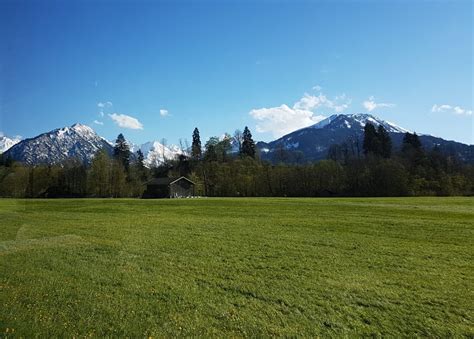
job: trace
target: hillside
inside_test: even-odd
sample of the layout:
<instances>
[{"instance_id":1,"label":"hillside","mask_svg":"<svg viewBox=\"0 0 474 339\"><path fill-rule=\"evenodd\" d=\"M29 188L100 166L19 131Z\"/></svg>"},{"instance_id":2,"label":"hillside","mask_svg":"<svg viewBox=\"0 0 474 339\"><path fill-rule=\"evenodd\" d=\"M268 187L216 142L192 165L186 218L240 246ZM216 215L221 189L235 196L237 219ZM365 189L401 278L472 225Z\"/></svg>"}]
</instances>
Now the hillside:
<instances>
[{"instance_id":1,"label":"hillside","mask_svg":"<svg viewBox=\"0 0 474 339\"><path fill-rule=\"evenodd\" d=\"M287 161L294 161L296 157L301 161L311 161L323 159L327 157L330 145L347 143L358 144L361 149L365 124L370 123L376 126L382 125L389 133L392 139L394 149L396 150L400 148L404 135L408 130L390 122L385 121L375 116L368 114L337 114L315 124L315 125L292 132L276 140L267 143L263 142L256 143L263 159L277 162L281 160L281 150L285 151ZM462 160L470 163L474 162L474 146L446 140L433 136L420 134L419 136L423 145L427 150L431 149L435 146L439 146L444 153L455 154Z\"/></svg>"}]
</instances>

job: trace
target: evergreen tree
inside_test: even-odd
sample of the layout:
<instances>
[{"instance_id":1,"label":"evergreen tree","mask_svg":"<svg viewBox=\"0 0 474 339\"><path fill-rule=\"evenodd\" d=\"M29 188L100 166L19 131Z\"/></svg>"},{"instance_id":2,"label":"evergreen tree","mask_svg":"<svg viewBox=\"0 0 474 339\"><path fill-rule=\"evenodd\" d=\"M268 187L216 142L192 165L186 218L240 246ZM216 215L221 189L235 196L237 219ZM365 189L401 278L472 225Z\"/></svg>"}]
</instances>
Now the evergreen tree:
<instances>
[{"instance_id":1,"label":"evergreen tree","mask_svg":"<svg viewBox=\"0 0 474 339\"><path fill-rule=\"evenodd\" d=\"M377 135L380 147L380 155L384 158L389 158L391 157L392 147L392 143L391 138L389 134L382 125L379 125L377 131Z\"/></svg>"},{"instance_id":2,"label":"evergreen tree","mask_svg":"<svg viewBox=\"0 0 474 339\"><path fill-rule=\"evenodd\" d=\"M217 150L217 146L219 143L219 139L216 137L212 137L206 142L205 149L204 159L207 161L217 161L218 159Z\"/></svg>"},{"instance_id":3,"label":"evergreen tree","mask_svg":"<svg viewBox=\"0 0 474 339\"><path fill-rule=\"evenodd\" d=\"M194 159L199 159L201 156L202 151L201 150L201 143L200 136L198 128L195 128L193 132L192 139L192 145L191 154Z\"/></svg>"},{"instance_id":4,"label":"evergreen tree","mask_svg":"<svg viewBox=\"0 0 474 339\"><path fill-rule=\"evenodd\" d=\"M228 156L232 149L231 141L232 137L228 134L226 133L222 139L217 143L216 148L216 153L218 157L218 160L222 162L226 162L227 161L229 157Z\"/></svg>"},{"instance_id":5,"label":"evergreen tree","mask_svg":"<svg viewBox=\"0 0 474 339\"><path fill-rule=\"evenodd\" d=\"M123 135L123 134L120 133L116 139L116 143L114 147L114 152L113 154L115 159L120 162L128 173L130 161L130 150L128 145Z\"/></svg>"},{"instance_id":6,"label":"evergreen tree","mask_svg":"<svg viewBox=\"0 0 474 339\"><path fill-rule=\"evenodd\" d=\"M139 149L137 152L137 162L136 160L137 166L138 168L142 168L146 167L144 165L144 157L143 152Z\"/></svg>"},{"instance_id":7,"label":"evergreen tree","mask_svg":"<svg viewBox=\"0 0 474 339\"><path fill-rule=\"evenodd\" d=\"M412 151L412 150L417 151L421 151L422 149L422 145L417 134L416 133L410 134L412 133L407 132L404 136L402 144L402 152L406 153Z\"/></svg>"},{"instance_id":8,"label":"evergreen tree","mask_svg":"<svg viewBox=\"0 0 474 339\"><path fill-rule=\"evenodd\" d=\"M254 140L252 139L252 135L250 131L247 126L245 126L243 134L243 139L241 151L241 155L246 156L248 156L252 158L255 158L256 150L256 146Z\"/></svg>"},{"instance_id":9,"label":"evergreen tree","mask_svg":"<svg viewBox=\"0 0 474 339\"><path fill-rule=\"evenodd\" d=\"M378 154L379 152L379 142L377 132L373 124L367 123L364 128L364 133L363 150L365 155L372 154Z\"/></svg>"},{"instance_id":10,"label":"evergreen tree","mask_svg":"<svg viewBox=\"0 0 474 339\"><path fill-rule=\"evenodd\" d=\"M144 163L144 156L143 152L139 149L136 153L137 153L136 158L136 169L138 173L139 179L143 182L147 180L148 179L147 170Z\"/></svg>"}]
</instances>

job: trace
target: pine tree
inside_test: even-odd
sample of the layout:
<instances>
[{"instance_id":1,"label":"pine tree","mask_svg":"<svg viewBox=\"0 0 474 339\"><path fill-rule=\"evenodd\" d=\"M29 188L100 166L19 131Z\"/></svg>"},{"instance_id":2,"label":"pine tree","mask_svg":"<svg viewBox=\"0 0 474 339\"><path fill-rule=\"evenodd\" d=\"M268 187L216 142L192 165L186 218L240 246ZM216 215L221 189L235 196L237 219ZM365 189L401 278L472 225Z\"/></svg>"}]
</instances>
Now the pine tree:
<instances>
[{"instance_id":1,"label":"pine tree","mask_svg":"<svg viewBox=\"0 0 474 339\"><path fill-rule=\"evenodd\" d=\"M392 147L392 143L391 138L389 134L382 125L379 125L378 129L377 130L377 136L379 141L380 147L380 155L384 158L389 158L391 157Z\"/></svg>"},{"instance_id":2,"label":"pine tree","mask_svg":"<svg viewBox=\"0 0 474 339\"><path fill-rule=\"evenodd\" d=\"M424 150L417 134L406 133L403 139L402 146L402 156L405 160L407 162L406 165L409 169L411 173L419 172L423 171L422 168L428 166L428 160Z\"/></svg>"},{"instance_id":3,"label":"pine tree","mask_svg":"<svg viewBox=\"0 0 474 339\"><path fill-rule=\"evenodd\" d=\"M377 132L373 124L367 123L364 128L364 136L363 147L364 153L365 155L372 154L379 154L380 144L378 137Z\"/></svg>"},{"instance_id":4,"label":"pine tree","mask_svg":"<svg viewBox=\"0 0 474 339\"><path fill-rule=\"evenodd\" d=\"M204 159L207 161L217 161L218 159L217 150L217 146L219 143L219 139L216 137L212 137L206 142L205 147L205 152Z\"/></svg>"},{"instance_id":5,"label":"pine tree","mask_svg":"<svg viewBox=\"0 0 474 339\"><path fill-rule=\"evenodd\" d=\"M148 176L147 175L147 170L144 163L144 156L143 152L139 149L136 153L136 167L139 177L142 182L146 181Z\"/></svg>"},{"instance_id":6,"label":"pine tree","mask_svg":"<svg viewBox=\"0 0 474 339\"><path fill-rule=\"evenodd\" d=\"M142 168L146 167L144 165L144 157L143 152L139 149L137 152L137 167Z\"/></svg>"},{"instance_id":7,"label":"pine tree","mask_svg":"<svg viewBox=\"0 0 474 339\"><path fill-rule=\"evenodd\" d=\"M218 160L222 162L226 162L228 160L228 156L231 151L232 147L231 142L232 137L229 134L225 133L224 137L217 143L216 148L216 152L218 156Z\"/></svg>"},{"instance_id":8,"label":"pine tree","mask_svg":"<svg viewBox=\"0 0 474 339\"><path fill-rule=\"evenodd\" d=\"M412 134L407 132L404 136L402 144L402 151L405 152L412 150L416 150L420 151L422 149L422 145L417 134L415 133Z\"/></svg>"},{"instance_id":9,"label":"pine tree","mask_svg":"<svg viewBox=\"0 0 474 339\"><path fill-rule=\"evenodd\" d=\"M192 139L192 150L191 148L192 156L193 158L198 159L200 158L202 154L201 147L201 143L200 136L198 128L195 128L193 132Z\"/></svg>"},{"instance_id":10,"label":"pine tree","mask_svg":"<svg viewBox=\"0 0 474 339\"><path fill-rule=\"evenodd\" d=\"M128 145L123 135L123 134L120 133L116 139L116 143L114 147L114 152L113 154L115 159L121 163L126 171L128 172L129 168L130 160L130 150Z\"/></svg>"},{"instance_id":11,"label":"pine tree","mask_svg":"<svg viewBox=\"0 0 474 339\"><path fill-rule=\"evenodd\" d=\"M250 131L247 126L245 126L243 134L243 139L241 151L241 155L246 156L248 156L252 158L255 158L256 150L256 146L254 140L252 139L252 135Z\"/></svg>"}]
</instances>

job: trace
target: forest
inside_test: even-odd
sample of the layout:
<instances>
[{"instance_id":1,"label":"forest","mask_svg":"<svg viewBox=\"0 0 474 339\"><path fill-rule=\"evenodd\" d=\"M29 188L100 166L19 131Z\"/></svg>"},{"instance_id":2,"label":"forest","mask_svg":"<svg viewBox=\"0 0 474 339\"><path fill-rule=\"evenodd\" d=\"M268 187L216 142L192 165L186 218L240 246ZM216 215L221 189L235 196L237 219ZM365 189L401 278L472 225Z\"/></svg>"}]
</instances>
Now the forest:
<instances>
[{"instance_id":1,"label":"forest","mask_svg":"<svg viewBox=\"0 0 474 339\"><path fill-rule=\"evenodd\" d=\"M0 196L17 198L120 197L141 197L150 178L186 176L196 183L196 195L214 197L309 197L332 196L433 196L472 195L474 191L474 165L461 162L455 155L442 153L437 147L426 151L416 134L405 133L401 149L394 151L389 133L381 126L366 124L360 152L351 151L347 144L334 145L329 149L327 159L316 162L299 163L295 162L290 163L280 160L287 158L283 149L275 155L274 161L262 161L250 131L246 126L244 132L222 138L212 137L202 146L198 128L193 129L191 148L175 159L167 159L157 167L146 168L142 152L132 153L124 136L119 134L112 155L100 150L95 156L91 164L85 164L75 159L54 165L28 166L0 157ZM238 145L238 151L233 150L233 145Z\"/></svg>"}]
</instances>

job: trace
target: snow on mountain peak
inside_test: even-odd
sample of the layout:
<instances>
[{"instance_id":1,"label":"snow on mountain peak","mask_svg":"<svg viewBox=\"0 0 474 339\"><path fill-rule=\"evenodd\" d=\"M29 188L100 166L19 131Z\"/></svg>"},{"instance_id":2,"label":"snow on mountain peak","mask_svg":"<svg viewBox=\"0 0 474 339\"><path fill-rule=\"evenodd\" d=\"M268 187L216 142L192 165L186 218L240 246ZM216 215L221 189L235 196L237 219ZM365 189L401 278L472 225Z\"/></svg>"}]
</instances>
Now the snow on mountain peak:
<instances>
[{"instance_id":1,"label":"snow on mountain peak","mask_svg":"<svg viewBox=\"0 0 474 339\"><path fill-rule=\"evenodd\" d=\"M140 149L145 157L144 162L147 167L152 167L157 166L165 162L165 160L170 160L174 159L179 155L186 153L181 150L177 145L171 145L167 146L157 140L145 143L140 146L133 147L137 150Z\"/></svg>"},{"instance_id":2,"label":"snow on mountain peak","mask_svg":"<svg viewBox=\"0 0 474 339\"><path fill-rule=\"evenodd\" d=\"M334 127L343 128L353 128L357 124L361 127L365 127L366 123L370 123L376 126L382 125L388 132L399 133L405 133L409 131L395 124L381 119L373 115L365 113L358 113L354 114L334 114L310 127L318 129L323 128L336 128Z\"/></svg>"},{"instance_id":3,"label":"snow on mountain peak","mask_svg":"<svg viewBox=\"0 0 474 339\"><path fill-rule=\"evenodd\" d=\"M106 141L94 132L90 127L80 124L71 125L73 126L60 128L41 134L33 138L26 139L9 148L6 154L16 160L28 164L56 164L74 158L86 163L90 163L95 155L99 150L104 149L111 155L112 147L106 143Z\"/></svg>"},{"instance_id":4,"label":"snow on mountain peak","mask_svg":"<svg viewBox=\"0 0 474 339\"><path fill-rule=\"evenodd\" d=\"M0 154L3 153L13 146L21 141L21 138L18 137L10 138L2 134L0 134Z\"/></svg>"},{"instance_id":5,"label":"snow on mountain peak","mask_svg":"<svg viewBox=\"0 0 474 339\"><path fill-rule=\"evenodd\" d=\"M95 134L94 130L90 127L89 126L78 123L77 123L73 125L72 124L71 129L80 134L87 135Z\"/></svg>"}]
</instances>

